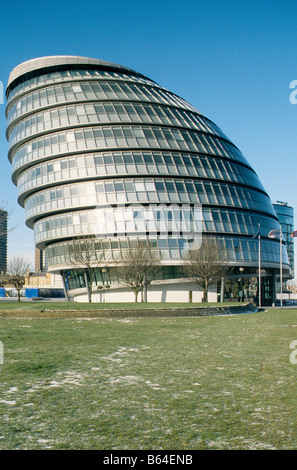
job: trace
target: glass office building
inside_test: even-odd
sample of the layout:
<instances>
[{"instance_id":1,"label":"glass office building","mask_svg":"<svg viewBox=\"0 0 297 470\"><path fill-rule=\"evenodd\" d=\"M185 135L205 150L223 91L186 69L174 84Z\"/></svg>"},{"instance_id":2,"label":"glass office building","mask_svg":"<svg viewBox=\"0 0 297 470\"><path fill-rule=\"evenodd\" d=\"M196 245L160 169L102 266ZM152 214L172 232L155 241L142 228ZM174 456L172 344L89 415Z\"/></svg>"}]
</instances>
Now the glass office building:
<instances>
[{"instance_id":1,"label":"glass office building","mask_svg":"<svg viewBox=\"0 0 297 470\"><path fill-rule=\"evenodd\" d=\"M12 179L18 190L18 203L24 207L26 224L34 230L36 247L45 251L49 271L61 273L68 289L83 300L85 286L82 271L73 267L70 262L73 238L91 237L95 249L104 252L104 270L111 287L108 292L110 301L127 298L114 277L112 267L121 252L134 244L137 238L148 239L161 260L162 272L158 281L150 286L148 300L188 300L188 293L198 289L183 278L179 269L188 250L196 246L198 236L215 237L227 253L234 279L240 275L249 290L257 277L258 257L258 239L254 237L261 228L261 261L269 293L267 298L273 296L273 277L279 268L280 258L279 242L268 237L269 231L279 228L279 222L269 197L255 173L240 151L216 125L183 99L142 74L128 68L101 60L74 56L53 56L30 60L19 65L10 74L7 87L7 138L9 142L9 159L12 165ZM94 286L104 282L101 267L94 270ZM285 244L283 255L284 272L290 268Z\"/></svg>"},{"instance_id":2,"label":"glass office building","mask_svg":"<svg viewBox=\"0 0 297 470\"><path fill-rule=\"evenodd\" d=\"M277 201L273 206L275 210L279 220L282 230L283 237L285 244L286 242L287 251L291 269L292 270L291 275L292 279L294 276L294 238L290 236L294 230L294 209L285 202Z\"/></svg>"}]
</instances>

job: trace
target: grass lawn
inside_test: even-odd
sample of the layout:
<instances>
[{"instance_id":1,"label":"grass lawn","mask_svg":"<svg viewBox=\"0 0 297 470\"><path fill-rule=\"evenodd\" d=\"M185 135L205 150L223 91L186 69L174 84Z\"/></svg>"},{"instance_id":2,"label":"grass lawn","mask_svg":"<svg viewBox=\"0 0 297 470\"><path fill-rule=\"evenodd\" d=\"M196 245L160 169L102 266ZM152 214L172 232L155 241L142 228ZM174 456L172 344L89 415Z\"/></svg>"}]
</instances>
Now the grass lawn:
<instances>
[{"instance_id":1,"label":"grass lawn","mask_svg":"<svg viewBox=\"0 0 297 470\"><path fill-rule=\"evenodd\" d=\"M272 309L266 312L227 316L172 318L62 318L56 319L0 318L0 336L4 349L4 363L0 365L0 449L103 449L107 450L140 449L174 450L213 449L297 449L297 380L297 364L290 363L290 342L297 339L297 309Z\"/></svg>"}]
</instances>

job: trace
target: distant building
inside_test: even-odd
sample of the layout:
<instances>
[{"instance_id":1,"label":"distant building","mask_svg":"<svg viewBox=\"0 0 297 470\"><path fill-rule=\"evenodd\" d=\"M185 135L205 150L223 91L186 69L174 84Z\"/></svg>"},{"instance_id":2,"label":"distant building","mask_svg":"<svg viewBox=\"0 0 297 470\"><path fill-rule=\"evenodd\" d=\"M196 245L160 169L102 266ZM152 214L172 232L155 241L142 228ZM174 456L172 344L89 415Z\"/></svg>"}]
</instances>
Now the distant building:
<instances>
[{"instance_id":1,"label":"distant building","mask_svg":"<svg viewBox=\"0 0 297 470\"><path fill-rule=\"evenodd\" d=\"M290 236L294 229L294 212L293 207L289 206L287 202L277 201L273 206L275 210L279 220L282 230L283 237L287 247L287 251L290 264L292 271L292 279L294 276L295 269L294 266L294 238Z\"/></svg>"},{"instance_id":2,"label":"distant building","mask_svg":"<svg viewBox=\"0 0 297 470\"><path fill-rule=\"evenodd\" d=\"M36 272L43 271L42 253L43 253L41 249L35 248L35 270Z\"/></svg>"},{"instance_id":3,"label":"distant building","mask_svg":"<svg viewBox=\"0 0 297 470\"><path fill-rule=\"evenodd\" d=\"M3 272L5 273L7 268L7 224L8 214L5 210L0 210L0 273Z\"/></svg>"},{"instance_id":4,"label":"distant building","mask_svg":"<svg viewBox=\"0 0 297 470\"><path fill-rule=\"evenodd\" d=\"M63 281L62 277L58 274L49 273L45 272L32 272L34 273L28 271L27 275L25 277L25 283L23 288L24 294L27 297L59 298L64 297L64 292Z\"/></svg>"},{"instance_id":5,"label":"distant building","mask_svg":"<svg viewBox=\"0 0 297 470\"><path fill-rule=\"evenodd\" d=\"M45 253L44 250L40 250L39 248L35 248L35 271L38 272L43 272L47 271L47 265L45 257Z\"/></svg>"}]
</instances>

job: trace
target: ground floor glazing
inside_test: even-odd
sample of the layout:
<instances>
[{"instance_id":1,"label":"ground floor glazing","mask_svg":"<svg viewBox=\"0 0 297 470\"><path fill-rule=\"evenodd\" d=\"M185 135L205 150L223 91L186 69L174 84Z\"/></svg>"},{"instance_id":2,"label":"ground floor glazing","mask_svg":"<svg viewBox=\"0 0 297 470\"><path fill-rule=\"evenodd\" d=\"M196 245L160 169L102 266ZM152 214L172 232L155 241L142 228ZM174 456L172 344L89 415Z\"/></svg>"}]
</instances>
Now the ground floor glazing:
<instances>
[{"instance_id":1,"label":"ground floor glazing","mask_svg":"<svg viewBox=\"0 0 297 470\"><path fill-rule=\"evenodd\" d=\"M236 268L232 269L232 273L219 280L215 285L211 286L209 301L234 302L251 302L257 305L268 306L276 303L276 295L280 292L279 269L267 269L261 273L261 295L259 289L259 274L256 268ZM86 293L88 280L87 276L91 277L93 301L97 302L106 301L117 302L135 300L129 289L119 285L114 267L95 268L89 273L82 269L70 269L61 272L67 294L76 300L87 301ZM162 266L154 280L147 286L147 301L166 301L201 302L202 289L195 283L185 278L181 266Z\"/></svg>"}]
</instances>

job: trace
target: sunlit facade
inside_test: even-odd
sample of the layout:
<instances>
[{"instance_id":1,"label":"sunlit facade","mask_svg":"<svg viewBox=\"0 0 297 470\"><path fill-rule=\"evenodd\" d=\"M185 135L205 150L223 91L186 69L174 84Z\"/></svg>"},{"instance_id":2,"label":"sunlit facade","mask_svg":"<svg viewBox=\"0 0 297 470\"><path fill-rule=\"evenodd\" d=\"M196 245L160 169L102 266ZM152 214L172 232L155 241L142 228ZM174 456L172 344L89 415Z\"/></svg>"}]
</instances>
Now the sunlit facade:
<instances>
[{"instance_id":1,"label":"sunlit facade","mask_svg":"<svg viewBox=\"0 0 297 470\"><path fill-rule=\"evenodd\" d=\"M193 301L201 299L197 287L182 277L179 269L188 250L196 246L197 235L216 237L227 253L230 265L234 267L233 276L246 279L246 297L252 297L250 279L257 279L258 255L258 239L254 237L260 225L261 235L261 262L269 283L269 302L273 295L273 278L279 266L280 254L278 241L267 238L269 231L280 226L270 199L254 171L239 150L216 125L183 99L134 70L101 60L73 56L55 56L30 60L18 66L11 72L7 87L7 138L9 142L9 159L12 165L12 179L18 190L18 203L24 207L26 224L34 230L36 247L44 250L49 272L61 273L69 291L83 301L85 293L83 270L74 269L69 261L72 247L71 242L77 237L94 237L94 248L104 252L104 276L100 267L94 270L94 287L104 284L107 275L110 288L106 294L108 300L130 299L129 294L119 287L113 275L112 267L120 252L133 245L138 237L149 240L162 262L162 273L157 281L150 286L147 300L188 300L190 291ZM290 268L286 248L282 246L284 273ZM171 233L179 231L182 222L183 231L177 237ZM216 300L218 292L214 290L212 299Z\"/></svg>"}]
</instances>

